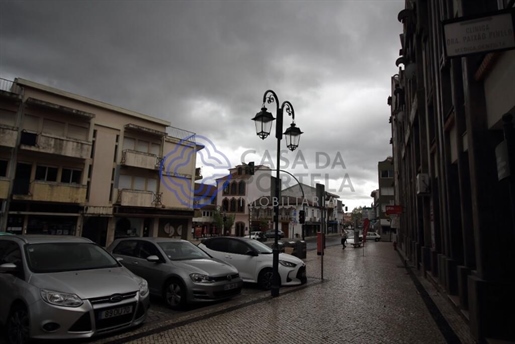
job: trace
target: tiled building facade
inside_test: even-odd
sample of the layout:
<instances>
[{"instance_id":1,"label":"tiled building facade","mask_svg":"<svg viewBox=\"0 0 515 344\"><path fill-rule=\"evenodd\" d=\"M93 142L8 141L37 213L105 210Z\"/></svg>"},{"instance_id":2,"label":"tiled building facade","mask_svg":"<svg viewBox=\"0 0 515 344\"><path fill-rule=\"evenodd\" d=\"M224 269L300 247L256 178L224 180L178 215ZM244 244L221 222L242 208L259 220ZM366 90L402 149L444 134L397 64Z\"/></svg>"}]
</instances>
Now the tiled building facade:
<instances>
[{"instance_id":1,"label":"tiled building facade","mask_svg":"<svg viewBox=\"0 0 515 344\"><path fill-rule=\"evenodd\" d=\"M509 118L515 114L515 49L479 53L450 58L446 55L442 22L454 18L479 16L477 30L489 30L488 25L494 22L486 15L511 9L512 21L514 1L483 0L465 1L406 1L406 8L397 16L402 25L400 56L396 63L400 72L392 77L392 88L390 97L395 191L395 202L403 207L397 239L400 252L430 280L442 289L459 312L469 323L471 333L478 342L485 342L489 339L515 340L515 295L515 265L511 256L515 242L514 199L513 192L515 185L513 151L513 123ZM511 153L511 176L502 175L498 165L500 158L499 147L507 142L508 157ZM513 37L513 28L507 35Z\"/></svg>"}]
</instances>

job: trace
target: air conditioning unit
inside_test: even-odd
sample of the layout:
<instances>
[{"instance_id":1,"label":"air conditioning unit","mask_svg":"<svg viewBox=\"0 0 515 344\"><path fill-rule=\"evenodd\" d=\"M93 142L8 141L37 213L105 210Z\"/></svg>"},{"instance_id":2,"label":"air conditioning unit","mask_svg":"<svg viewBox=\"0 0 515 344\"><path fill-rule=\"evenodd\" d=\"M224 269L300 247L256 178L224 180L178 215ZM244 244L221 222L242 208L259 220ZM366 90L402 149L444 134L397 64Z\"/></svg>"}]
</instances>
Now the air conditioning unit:
<instances>
[{"instance_id":1,"label":"air conditioning unit","mask_svg":"<svg viewBox=\"0 0 515 344\"><path fill-rule=\"evenodd\" d=\"M418 173L416 177L416 191L417 195L420 195L429 194L430 190L430 182L429 175L426 173Z\"/></svg>"}]
</instances>

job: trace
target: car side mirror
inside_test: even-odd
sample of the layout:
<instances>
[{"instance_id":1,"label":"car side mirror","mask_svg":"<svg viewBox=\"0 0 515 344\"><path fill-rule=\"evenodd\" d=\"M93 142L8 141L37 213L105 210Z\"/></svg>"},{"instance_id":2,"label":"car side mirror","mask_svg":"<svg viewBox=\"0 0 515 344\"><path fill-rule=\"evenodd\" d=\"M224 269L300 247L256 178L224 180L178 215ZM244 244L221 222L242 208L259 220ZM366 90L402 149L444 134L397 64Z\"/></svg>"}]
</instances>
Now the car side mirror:
<instances>
[{"instance_id":1,"label":"car side mirror","mask_svg":"<svg viewBox=\"0 0 515 344\"><path fill-rule=\"evenodd\" d=\"M160 262L160 258L156 255L151 255L147 257L146 260L150 262L156 263Z\"/></svg>"},{"instance_id":2,"label":"car side mirror","mask_svg":"<svg viewBox=\"0 0 515 344\"><path fill-rule=\"evenodd\" d=\"M255 251L250 249L244 254L251 256L258 256L258 253Z\"/></svg>"},{"instance_id":3,"label":"car side mirror","mask_svg":"<svg viewBox=\"0 0 515 344\"><path fill-rule=\"evenodd\" d=\"M115 258L118 262L122 262L123 260L123 258L121 257L117 257Z\"/></svg>"},{"instance_id":4,"label":"car side mirror","mask_svg":"<svg viewBox=\"0 0 515 344\"><path fill-rule=\"evenodd\" d=\"M5 263L0 265L0 273L7 273L14 272L18 270L17 266L13 263Z\"/></svg>"}]
</instances>

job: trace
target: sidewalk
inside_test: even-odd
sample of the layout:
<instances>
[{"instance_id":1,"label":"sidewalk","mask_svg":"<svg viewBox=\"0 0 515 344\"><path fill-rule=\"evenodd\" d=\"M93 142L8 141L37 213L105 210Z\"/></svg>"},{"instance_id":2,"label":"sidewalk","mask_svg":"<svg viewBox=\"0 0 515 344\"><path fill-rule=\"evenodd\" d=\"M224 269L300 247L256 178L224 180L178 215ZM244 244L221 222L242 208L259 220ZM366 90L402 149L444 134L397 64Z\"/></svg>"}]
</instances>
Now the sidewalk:
<instances>
[{"instance_id":1,"label":"sidewalk","mask_svg":"<svg viewBox=\"0 0 515 344\"><path fill-rule=\"evenodd\" d=\"M347 343L471 343L463 330L463 324L451 326L446 322L445 311L435 310L424 294L434 294L435 290L421 288L414 281L414 273L404 265L402 260L389 242L366 243L365 249L348 247L343 251L340 245L327 247L324 256L318 256L315 250L308 251L306 262L309 282L304 286L292 288L280 288L280 297L272 298L269 292L261 292L251 296L242 297L203 308L200 312L186 313L148 324L137 330L94 341L98 343L245 343L253 344L270 343L292 344ZM322 263L324 280L321 279Z\"/></svg>"}]
</instances>

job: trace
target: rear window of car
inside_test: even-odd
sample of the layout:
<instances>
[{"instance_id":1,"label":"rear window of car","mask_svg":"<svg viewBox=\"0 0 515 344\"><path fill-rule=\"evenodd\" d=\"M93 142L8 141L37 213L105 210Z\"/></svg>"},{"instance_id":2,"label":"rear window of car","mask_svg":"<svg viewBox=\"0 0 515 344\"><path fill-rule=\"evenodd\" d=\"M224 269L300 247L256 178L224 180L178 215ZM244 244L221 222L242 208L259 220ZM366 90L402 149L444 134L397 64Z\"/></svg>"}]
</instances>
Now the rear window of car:
<instances>
[{"instance_id":1,"label":"rear window of car","mask_svg":"<svg viewBox=\"0 0 515 344\"><path fill-rule=\"evenodd\" d=\"M30 270L36 273L46 273L85 270L118 267L119 263L108 253L103 249L95 244L85 243L43 243L41 244L30 244L25 246L25 251L28 265Z\"/></svg>"}]
</instances>

